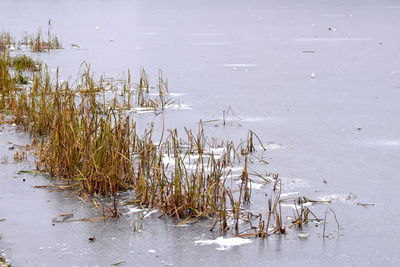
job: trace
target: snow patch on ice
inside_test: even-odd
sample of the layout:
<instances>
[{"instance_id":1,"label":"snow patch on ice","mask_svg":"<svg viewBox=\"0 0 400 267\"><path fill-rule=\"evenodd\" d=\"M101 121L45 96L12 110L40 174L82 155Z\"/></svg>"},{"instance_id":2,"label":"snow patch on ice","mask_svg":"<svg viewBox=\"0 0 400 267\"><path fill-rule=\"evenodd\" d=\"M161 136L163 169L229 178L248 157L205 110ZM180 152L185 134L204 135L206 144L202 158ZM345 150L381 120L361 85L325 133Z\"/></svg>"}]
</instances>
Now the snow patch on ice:
<instances>
[{"instance_id":1,"label":"snow patch on ice","mask_svg":"<svg viewBox=\"0 0 400 267\"><path fill-rule=\"evenodd\" d=\"M324 196L319 198L319 200L324 201L339 202L337 201L343 202L347 200L348 200L348 196L343 194L344 195L333 194L331 195Z\"/></svg>"},{"instance_id":2,"label":"snow patch on ice","mask_svg":"<svg viewBox=\"0 0 400 267\"><path fill-rule=\"evenodd\" d=\"M297 195L300 193L298 192L288 192L284 193L281 193L281 198L283 198L293 195Z\"/></svg>"},{"instance_id":3,"label":"snow patch on ice","mask_svg":"<svg viewBox=\"0 0 400 267\"><path fill-rule=\"evenodd\" d=\"M129 209L127 213L128 214L133 214L140 213L144 214L144 217L142 218L147 218L153 214L159 211L155 209L151 210L147 209L143 209L133 206L134 207L129 207Z\"/></svg>"},{"instance_id":4,"label":"snow patch on ice","mask_svg":"<svg viewBox=\"0 0 400 267\"><path fill-rule=\"evenodd\" d=\"M146 210L147 209L143 209L136 207L129 207L129 209L127 213L130 214L142 212L145 212Z\"/></svg>"},{"instance_id":5,"label":"snow patch on ice","mask_svg":"<svg viewBox=\"0 0 400 267\"><path fill-rule=\"evenodd\" d=\"M248 244L252 242L248 239L241 238L237 237L227 238L221 237L219 237L214 240L199 240L195 241L195 244L204 245L209 245L216 244L219 246L215 249L223 251L224 250L228 250L234 246L240 246L238 245Z\"/></svg>"}]
</instances>

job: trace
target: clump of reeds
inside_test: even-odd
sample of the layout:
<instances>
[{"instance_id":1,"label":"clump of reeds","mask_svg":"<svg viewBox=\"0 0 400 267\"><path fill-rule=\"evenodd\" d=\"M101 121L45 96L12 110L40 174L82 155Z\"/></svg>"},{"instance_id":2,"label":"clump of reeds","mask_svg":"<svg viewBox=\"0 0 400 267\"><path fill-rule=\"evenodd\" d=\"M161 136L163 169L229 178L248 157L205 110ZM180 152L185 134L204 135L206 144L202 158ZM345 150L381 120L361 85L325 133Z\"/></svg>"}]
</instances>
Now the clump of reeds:
<instances>
[{"instance_id":1,"label":"clump of reeds","mask_svg":"<svg viewBox=\"0 0 400 267\"><path fill-rule=\"evenodd\" d=\"M13 91L16 101L13 111L15 115L15 122L33 134L46 137L40 146L40 156L37 167L53 176L71 180L81 192L104 194L115 194L120 190L133 189L135 193L133 203L162 210L164 214L180 218L208 216L222 216L224 225L227 225L228 207L226 202L228 190L225 185L226 173L231 163L233 144L227 146L228 152L216 158L210 146L201 123L196 134L186 128L186 141L179 137L177 129L171 130L169 135L156 146L152 140L152 129L146 130L143 137L137 136L135 124L131 120L115 110L116 104L103 109L104 103L99 102L97 95L105 89L103 79L95 81L88 65L74 89L66 82L60 83L57 76L52 80L47 69L34 75L31 88L27 91ZM246 160L240 191L239 202L249 202L250 194ZM141 71L141 90L145 95L148 86L145 72ZM164 95L168 87L160 73L159 86L160 95ZM166 157L172 159L173 166L166 165L163 160ZM236 210L240 211L240 205L235 204ZM189 167L186 161L189 157ZM230 198L234 197L231 192Z\"/></svg>"},{"instance_id":2,"label":"clump of reeds","mask_svg":"<svg viewBox=\"0 0 400 267\"><path fill-rule=\"evenodd\" d=\"M151 88L149 84L149 80L146 71L141 67L140 73L140 77L139 82L136 86L136 104L137 108L157 109L164 110L167 106L176 103L170 98L168 98L168 81L163 78L163 74L160 69L158 75L157 89L156 93L153 94L158 96L156 97L151 97Z\"/></svg>"},{"instance_id":3,"label":"clump of reeds","mask_svg":"<svg viewBox=\"0 0 400 267\"><path fill-rule=\"evenodd\" d=\"M14 160L14 161L19 162L17 161L22 161L27 159L27 153L24 151L16 151L13 156Z\"/></svg>"},{"instance_id":4,"label":"clump of reeds","mask_svg":"<svg viewBox=\"0 0 400 267\"><path fill-rule=\"evenodd\" d=\"M0 52L2 52L6 50L7 49L13 48L15 45L15 40L13 36L8 32L1 32L0 35Z\"/></svg>"},{"instance_id":5,"label":"clump of reeds","mask_svg":"<svg viewBox=\"0 0 400 267\"><path fill-rule=\"evenodd\" d=\"M12 60L7 49L1 53L0 58L0 89L1 87L0 94L0 110L4 111L5 110L9 110L13 108L15 104L15 91L17 90L14 76L11 70Z\"/></svg>"},{"instance_id":6,"label":"clump of reeds","mask_svg":"<svg viewBox=\"0 0 400 267\"><path fill-rule=\"evenodd\" d=\"M15 78L14 78L17 84L27 85L32 79L33 74L31 73L36 72L41 70L41 62L35 60L28 56L24 55L18 55L12 58L12 66L11 66L16 73ZM27 76L28 73L32 77Z\"/></svg>"},{"instance_id":7,"label":"clump of reeds","mask_svg":"<svg viewBox=\"0 0 400 267\"><path fill-rule=\"evenodd\" d=\"M43 34L40 28L38 30L36 34L26 34L19 43L19 45L24 45L29 47L32 52L48 52L51 50L58 49L62 49L62 45L59 39L56 35L51 32L51 20L48 21L48 26L47 33Z\"/></svg>"},{"instance_id":8,"label":"clump of reeds","mask_svg":"<svg viewBox=\"0 0 400 267\"><path fill-rule=\"evenodd\" d=\"M292 221L292 225L290 226L296 226L300 229L302 229L304 224L306 224L311 221L313 221L320 222L321 220L317 218L315 214L307 207L302 206L307 203L304 198L300 197L298 199L294 201L295 208L294 213L294 218ZM310 217L312 216L313 218Z\"/></svg>"},{"instance_id":9,"label":"clump of reeds","mask_svg":"<svg viewBox=\"0 0 400 267\"><path fill-rule=\"evenodd\" d=\"M274 178L274 183L271 196L267 201L267 206L268 208L266 216L262 213L255 215L249 212L244 216L243 220L250 224L250 229L244 231L239 234L237 229L236 232L237 236L244 237L265 237L271 234L277 233L280 234L286 234L286 228L283 223L282 214L281 202L280 200L282 184L281 180L278 176Z\"/></svg>"},{"instance_id":10,"label":"clump of reeds","mask_svg":"<svg viewBox=\"0 0 400 267\"><path fill-rule=\"evenodd\" d=\"M40 71L41 69L41 62L37 61L26 55L18 55L12 58L12 67L18 72L28 71L33 72Z\"/></svg>"},{"instance_id":11,"label":"clump of reeds","mask_svg":"<svg viewBox=\"0 0 400 267\"><path fill-rule=\"evenodd\" d=\"M37 166L38 170L46 172L51 176L61 178L69 183L68 188L74 188L81 193L112 195L113 202L103 208L103 212L112 217L120 217L116 195L120 191L129 189L133 191L132 203L144 207L161 209L162 214L188 220L204 217L216 218L222 231L232 230L239 234L239 221L245 217L244 210L250 204L252 179L249 169L250 158L256 151L255 140L265 150L260 138L252 131L248 132L247 139L236 147L232 142L221 143L207 137L201 120L197 132L186 128L182 136L178 134L178 129L169 130L164 139L164 132L158 143L153 142L153 127L146 129L142 134L138 134L135 122L123 111L129 110L131 106L163 109L172 102L166 98L168 91L168 84L160 70L157 84L158 98L150 98L151 87L146 72L141 69L136 92L131 95L131 74L117 84L103 77L96 79L88 64L82 64L81 75L75 83L59 82L58 70L53 78L45 65L41 67L33 60L24 56L12 58L6 49L0 57L0 112L11 111L14 115L14 122L33 135L40 137L41 142L36 145L39 151ZM280 197L282 185L278 175L272 177L273 185L273 193L267 203L268 215L247 216L250 222L254 219L259 220L251 235L263 237L273 233L285 233L286 229L283 223ZM236 164L244 164L237 186L227 186L232 167ZM30 71L32 78L31 84L26 87L19 86L15 78L18 73ZM302 208L298 215L300 224L305 223L310 212ZM106 99L105 94L110 91L119 91L117 95ZM25 157L17 154L17 160Z\"/></svg>"}]
</instances>

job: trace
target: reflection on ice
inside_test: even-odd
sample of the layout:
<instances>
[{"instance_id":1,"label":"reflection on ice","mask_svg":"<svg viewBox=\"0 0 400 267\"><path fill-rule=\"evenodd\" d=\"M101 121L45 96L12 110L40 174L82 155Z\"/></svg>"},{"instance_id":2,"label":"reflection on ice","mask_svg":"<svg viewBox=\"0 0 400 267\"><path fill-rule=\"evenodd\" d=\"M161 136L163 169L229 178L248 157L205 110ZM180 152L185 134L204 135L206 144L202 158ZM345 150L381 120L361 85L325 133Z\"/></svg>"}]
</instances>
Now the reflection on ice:
<instances>
[{"instance_id":1,"label":"reflection on ice","mask_svg":"<svg viewBox=\"0 0 400 267\"><path fill-rule=\"evenodd\" d=\"M213 36L225 36L228 34L222 33L204 33L198 32L200 33L189 33L185 35L189 36L198 37Z\"/></svg>"},{"instance_id":2,"label":"reflection on ice","mask_svg":"<svg viewBox=\"0 0 400 267\"><path fill-rule=\"evenodd\" d=\"M220 66L227 67L255 67L258 65L254 64L240 63L236 63L238 64L223 64Z\"/></svg>"},{"instance_id":3,"label":"reflection on ice","mask_svg":"<svg viewBox=\"0 0 400 267\"><path fill-rule=\"evenodd\" d=\"M231 43L225 42L194 42L190 44L193 45L197 45L212 46L226 46L231 45Z\"/></svg>"},{"instance_id":4,"label":"reflection on ice","mask_svg":"<svg viewBox=\"0 0 400 267\"><path fill-rule=\"evenodd\" d=\"M295 41L300 42L331 42L350 41L367 41L371 39L366 38L358 38L348 37L344 38L342 37L338 37L336 38L301 38L295 39Z\"/></svg>"},{"instance_id":5,"label":"reflection on ice","mask_svg":"<svg viewBox=\"0 0 400 267\"><path fill-rule=\"evenodd\" d=\"M339 14L321 14L320 17L330 17L334 18L345 17L345 15Z\"/></svg>"},{"instance_id":6,"label":"reflection on ice","mask_svg":"<svg viewBox=\"0 0 400 267\"><path fill-rule=\"evenodd\" d=\"M369 145L388 146L393 146L395 147L400 146L400 140L390 139L381 139L379 140L368 140L364 143L366 143Z\"/></svg>"},{"instance_id":7,"label":"reflection on ice","mask_svg":"<svg viewBox=\"0 0 400 267\"><path fill-rule=\"evenodd\" d=\"M400 140L379 140L377 143L378 145L389 146L400 146Z\"/></svg>"}]
</instances>

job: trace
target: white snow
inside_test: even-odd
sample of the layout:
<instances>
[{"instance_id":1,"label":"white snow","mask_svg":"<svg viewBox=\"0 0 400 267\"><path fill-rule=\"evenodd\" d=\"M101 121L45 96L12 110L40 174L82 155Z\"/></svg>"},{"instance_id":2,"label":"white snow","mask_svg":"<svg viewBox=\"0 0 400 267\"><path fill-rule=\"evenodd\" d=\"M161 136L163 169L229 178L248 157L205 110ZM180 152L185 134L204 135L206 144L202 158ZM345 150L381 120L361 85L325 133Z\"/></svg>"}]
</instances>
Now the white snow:
<instances>
[{"instance_id":1,"label":"white snow","mask_svg":"<svg viewBox=\"0 0 400 267\"><path fill-rule=\"evenodd\" d=\"M281 193L281 198L283 198L287 197L291 195L297 195L300 193L298 192L287 192L285 193Z\"/></svg>"},{"instance_id":2,"label":"white snow","mask_svg":"<svg viewBox=\"0 0 400 267\"><path fill-rule=\"evenodd\" d=\"M325 196L319 198L319 200L324 201L329 201L334 202L339 201L343 202L347 200L347 195L343 195L334 194Z\"/></svg>"},{"instance_id":3,"label":"white snow","mask_svg":"<svg viewBox=\"0 0 400 267\"><path fill-rule=\"evenodd\" d=\"M214 240L199 240L195 241L195 244L204 245L209 245L216 244L219 246L215 249L220 250L227 250L234 246L240 246L238 245L248 244L252 242L251 240L237 237L227 238L221 237L219 237Z\"/></svg>"},{"instance_id":4,"label":"white snow","mask_svg":"<svg viewBox=\"0 0 400 267\"><path fill-rule=\"evenodd\" d=\"M299 238L307 238L311 235L309 233L305 232L300 232L298 235Z\"/></svg>"},{"instance_id":5,"label":"white snow","mask_svg":"<svg viewBox=\"0 0 400 267\"><path fill-rule=\"evenodd\" d=\"M146 211L146 209L142 209L134 206L135 207L129 207L129 211L127 213L129 214L142 212Z\"/></svg>"}]
</instances>

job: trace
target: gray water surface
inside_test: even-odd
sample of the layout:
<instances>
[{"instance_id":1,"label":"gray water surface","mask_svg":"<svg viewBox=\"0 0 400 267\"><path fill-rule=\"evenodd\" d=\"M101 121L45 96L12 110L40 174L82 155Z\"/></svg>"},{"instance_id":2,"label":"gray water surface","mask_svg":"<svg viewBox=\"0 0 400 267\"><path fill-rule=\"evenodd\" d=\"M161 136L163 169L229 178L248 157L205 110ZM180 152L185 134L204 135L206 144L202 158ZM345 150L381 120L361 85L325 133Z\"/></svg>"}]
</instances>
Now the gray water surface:
<instances>
[{"instance_id":1,"label":"gray water surface","mask_svg":"<svg viewBox=\"0 0 400 267\"><path fill-rule=\"evenodd\" d=\"M209 120L220 118L229 105L241 119L227 126L209 124L205 127L209 135L228 140L244 138L248 129L255 131L264 141L282 145L279 149L268 150L264 155L270 164L267 171L280 173L286 183L286 190L313 198L328 197L337 200L329 205L337 214L341 228L337 235L333 222L329 225L332 238L321 238L322 229L311 224L304 230L311 235L304 239L298 238L298 231L290 229L286 235L269 237L265 239L251 239L251 243L222 250L216 245L198 245L195 241L220 237L220 232L209 232L210 222L204 221L194 225L177 227L176 221L166 218L158 219L156 213L143 221L144 232L132 232L133 214L116 221L90 223L84 222L52 224L52 219L60 213L74 213L75 218L93 218L100 215L88 205L64 192L51 192L31 186L52 183L46 177L30 174L17 175L18 170L30 170L34 168L33 162L13 164L9 142L20 144L29 143L29 137L9 125L0 131L0 154L9 157L9 163L0 165L0 217L7 220L0 223L0 247L16 266L105 266L124 261L126 266L263 266L267 265L290 266L399 266L400 216L398 211L400 146L400 2L387 0L347 1L209 1L205 0L191 1L106 1L102 0L72 1L28 1L2 0L0 4L0 27L19 37L24 31L35 32L40 24L44 29L51 18L54 32L61 38L65 49L37 55L54 69L58 66L64 78L75 77L82 61L90 62L96 72L117 76L131 68L134 77L138 77L139 67L144 66L154 82L159 68L163 70L170 83L170 91L184 94L176 97L193 109L165 111L164 117L168 128L196 128L198 119ZM254 193L252 206L266 207L265 188ZM365 208L345 199L352 192L363 202L377 204ZM151 114L136 114L138 123L146 124L150 120L160 121ZM312 207L319 216L323 216L326 206ZM80 45L79 49L71 48L72 43ZM96 242L87 241L94 234ZM292 215L289 208L284 216Z\"/></svg>"}]
</instances>

